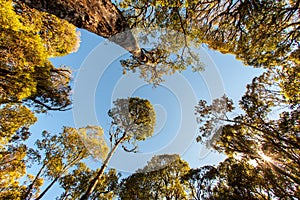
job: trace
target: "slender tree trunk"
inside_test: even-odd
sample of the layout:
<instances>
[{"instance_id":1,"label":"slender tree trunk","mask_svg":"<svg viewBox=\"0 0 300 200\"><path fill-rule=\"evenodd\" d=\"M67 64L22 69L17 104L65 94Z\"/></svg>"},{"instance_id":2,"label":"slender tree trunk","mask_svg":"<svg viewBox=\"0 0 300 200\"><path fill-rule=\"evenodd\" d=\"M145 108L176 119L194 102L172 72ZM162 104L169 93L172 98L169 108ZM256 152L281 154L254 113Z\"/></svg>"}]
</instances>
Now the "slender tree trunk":
<instances>
[{"instance_id":1,"label":"slender tree trunk","mask_svg":"<svg viewBox=\"0 0 300 200\"><path fill-rule=\"evenodd\" d=\"M29 186L25 195L24 198L26 200L31 198L30 195L31 192L34 186L34 185L39 177L40 177L41 174L46 165L46 163L44 163L42 167L41 167L39 171L32 182Z\"/></svg>"},{"instance_id":2,"label":"slender tree trunk","mask_svg":"<svg viewBox=\"0 0 300 200\"><path fill-rule=\"evenodd\" d=\"M36 200L40 200L47 192L53 185L60 177L61 176L59 176L55 178L47 187L36 199Z\"/></svg>"},{"instance_id":3,"label":"slender tree trunk","mask_svg":"<svg viewBox=\"0 0 300 200\"><path fill-rule=\"evenodd\" d=\"M141 50L137 42L129 28L128 24L126 20L119 9L109 0L14 0L24 3L30 7L45 12L50 13L60 18L65 20L79 28L82 28L108 39L115 43L119 45L141 60L147 59Z\"/></svg>"},{"instance_id":4,"label":"slender tree trunk","mask_svg":"<svg viewBox=\"0 0 300 200\"><path fill-rule=\"evenodd\" d=\"M88 200L88 199L94 190L100 179L103 175L106 168L112 156L116 150L119 145L120 144L122 143L124 139L126 134L124 134L113 147L107 156L105 160L102 165L97 174L94 178L89 184L88 188L84 195L79 199L82 200Z\"/></svg>"}]
</instances>

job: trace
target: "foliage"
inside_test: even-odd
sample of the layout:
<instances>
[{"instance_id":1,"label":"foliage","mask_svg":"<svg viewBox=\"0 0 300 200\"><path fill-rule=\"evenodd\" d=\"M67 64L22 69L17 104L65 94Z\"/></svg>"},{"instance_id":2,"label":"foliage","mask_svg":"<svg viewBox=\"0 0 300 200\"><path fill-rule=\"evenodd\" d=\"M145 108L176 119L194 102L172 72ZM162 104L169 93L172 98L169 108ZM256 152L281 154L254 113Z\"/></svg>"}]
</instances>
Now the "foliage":
<instances>
[{"instance_id":1,"label":"foliage","mask_svg":"<svg viewBox=\"0 0 300 200\"><path fill-rule=\"evenodd\" d=\"M233 102L225 96L214 101L209 105L201 100L196 108L201 135L196 140L208 143L218 151L226 154L228 158L217 166L207 166L197 169L192 169L177 155L168 155L156 156L142 169L121 181L119 195L121 199L272 199L300 199L300 188L299 157L300 153L299 100L300 75L299 36L299 1L214 0L210 1L184 1L146 0L138 1L126 0L118 2L124 17L114 5L110 16L117 16L111 24L120 23L110 29L98 22L94 9L84 14L75 11L64 13L59 10L57 15L62 14L76 25L85 27L95 32L105 28L107 37L131 27L146 30L137 35L143 44L152 44L152 49L138 49L137 41L130 40L129 45L117 38L111 40L126 48L132 54L131 58L121 61L124 71L139 71L141 77L155 86L161 83L164 75L184 70L189 67L196 71L202 70L203 66L194 50L202 44L221 52L233 54L247 65L267 68L260 77L255 77L240 101L240 107L245 112L237 116L232 113L234 109ZM109 132L110 151L102 138L103 132L102 128L89 126L81 129L65 127L60 135L52 135L45 131L42 139L37 141L37 149L31 149L22 143L31 135L28 129L36 120L32 111L43 112L50 110L66 110L71 103L70 96L70 70L64 67L55 68L48 59L57 56L63 56L78 49L78 37L74 26L52 15L29 8L21 0L0 0L0 138L0 199L41 199L44 195L55 183L59 183L64 190L61 199L115 199L118 179L116 171L112 169L105 173L109 160L120 144L126 152L137 152L137 142L153 135L155 121L155 113L153 107L149 101L137 98L119 99L114 102L114 107L108 113L112 120ZM104 160L101 168L92 171L82 161L90 156ZM40 167L36 174L28 174L24 183L19 183L33 163ZM76 5L71 0L64 4ZM45 179L48 185L43 188ZM44 0L41 6L48 4Z\"/></svg>"},{"instance_id":2,"label":"foliage","mask_svg":"<svg viewBox=\"0 0 300 200\"><path fill-rule=\"evenodd\" d=\"M70 97L70 70L64 67L59 68L55 68L48 59L55 56L62 56L72 52L78 48L79 38L76 32L75 27L49 14L33 10L18 1L4 0L0 0L0 50L1 54L0 59L0 148L1 187L0 192L0 199L24 199L32 197L37 197L40 192L40 188L43 184L43 177L55 178L61 174L58 168L63 167L57 165L69 160L62 153L70 154L75 152L68 152L66 144L62 142L63 138L67 140L65 135L58 137L51 137L45 133L46 140L53 140L48 142L50 146L42 145L39 150L43 148L49 148L43 159L37 150L33 150L23 143L30 136L29 127L36 122L37 119L32 111L41 112L45 112L48 110L64 110L71 104ZM42 167L41 172L36 175L27 174L27 170L31 165L32 162L39 163ZM59 150L58 146L53 149L55 145L60 145L67 151ZM21 179L25 180L26 173L27 175L25 183L20 183ZM56 157L50 153L60 153Z\"/></svg>"},{"instance_id":3,"label":"foliage","mask_svg":"<svg viewBox=\"0 0 300 200\"><path fill-rule=\"evenodd\" d=\"M118 3L131 28L139 28L146 31L141 38L141 42L149 40L153 47L146 56L149 56L151 62L141 62L133 57L122 62L124 69L134 71L139 68L142 77L150 83L159 84L162 80L162 75L167 74L171 74L178 70L181 71L191 65L189 61L194 60L196 69L200 69L204 66L199 65L199 62L193 54L190 47L198 47L202 44L206 44L210 48L225 53L233 54L247 65L258 67L271 68L276 66L295 65L299 60L299 18L298 13L299 5L299 1L271 1L273 0L259 1L254 0L246 1L223 0L201 1L188 0L170 1L144 0L140 1L128 0L124 0ZM151 38L154 33L158 42L153 44ZM170 59L175 56L176 60L170 61ZM150 31L153 29L159 30L156 32Z\"/></svg>"},{"instance_id":4,"label":"foliage","mask_svg":"<svg viewBox=\"0 0 300 200\"><path fill-rule=\"evenodd\" d=\"M142 79L151 84L155 87L162 83L165 75L171 75L177 72L181 72L189 67L194 71L203 71L204 65L200 60L200 58L197 52L197 48L198 46L194 44L192 39L182 33L175 30L157 27L152 27L146 31L139 29L135 30L138 32L136 36L142 44L151 46L151 49L145 50L147 49L142 48L142 51L145 56L143 60L133 55L129 58L124 60L121 60L121 64L123 68L123 74L126 74L126 71L139 72Z\"/></svg>"},{"instance_id":5,"label":"foliage","mask_svg":"<svg viewBox=\"0 0 300 200\"><path fill-rule=\"evenodd\" d=\"M121 145L125 151L131 152L135 152L138 147L136 143L137 141L144 140L148 137L152 136L154 131L154 127L156 122L155 113L153 106L148 100L137 98L139 97L131 97L133 98L122 99L118 99L114 101L114 107L108 111L108 116L112 118L109 134L110 146L111 146L110 150L108 154L103 162L102 166L98 169L96 173L90 181L88 185L85 193L81 196L80 200L86 200L90 198L93 194L99 182L103 177L105 171L110 160L112 156L115 152L117 148ZM128 143L128 145L133 145L133 148L129 149L125 143Z\"/></svg>"},{"instance_id":6,"label":"foliage","mask_svg":"<svg viewBox=\"0 0 300 200\"><path fill-rule=\"evenodd\" d=\"M69 173L68 171L74 166L81 162L84 159L92 155L95 158L101 158L105 157L107 152L107 148L104 144L103 131L100 127L92 126L86 126L88 127L77 129L69 127L64 127L63 132L58 135L52 135L48 132L44 131L42 135L44 139L36 141L37 149L38 150L30 152L35 158L35 162L40 165L40 169L38 173L34 177L29 186L24 197L25 199L36 198L40 199L52 186L56 182ZM38 180L42 179L46 179L50 181L50 183L43 192L39 194L39 190L35 189L39 187ZM86 140L82 140L82 134L84 137L88 131L91 136L95 137L99 140L92 142L86 143Z\"/></svg>"},{"instance_id":7,"label":"foliage","mask_svg":"<svg viewBox=\"0 0 300 200\"><path fill-rule=\"evenodd\" d=\"M263 170L260 168L255 167L245 160L242 159L238 160L232 157L230 157L220 163L217 167L211 166L206 166L196 169L192 169L185 177L189 182L194 190L194 199L198 200L203 199L242 199L272 199L276 197L272 193L279 192L275 190L280 189L280 198L287 199L293 198L281 186L282 182L277 182L275 174L270 170ZM271 187L275 185L280 187Z\"/></svg>"},{"instance_id":8,"label":"foliage","mask_svg":"<svg viewBox=\"0 0 300 200\"><path fill-rule=\"evenodd\" d=\"M118 140L122 139L122 145L125 150L130 151L135 151L137 147L136 144L137 141L144 140L148 137L152 136L154 131L154 127L156 122L155 112L152 104L148 100L142 99L135 97L131 98L123 99L118 99L114 101L114 107L108 111L108 115L112 118L110 134L110 140L115 141L115 145ZM125 143L126 141L129 145L133 145L132 150L129 150L127 146L127 149Z\"/></svg>"},{"instance_id":9,"label":"foliage","mask_svg":"<svg viewBox=\"0 0 300 200\"><path fill-rule=\"evenodd\" d=\"M73 166L81 166L83 159L90 157L97 158L97 159L105 157L108 149L105 144L103 136L103 131L100 127L90 126L86 126L88 127L77 129L69 127L64 127L63 132L58 135L53 135L46 131L43 132L42 139L38 139L36 142L36 148L29 148L20 141L18 145L16 140L13 142L1 147L1 161L0 165L1 169L0 174L1 179L0 196L4 199L41 199L56 182L63 182L70 173L74 173ZM36 172L33 174L27 172L33 165ZM113 183L103 181L102 185L104 188L108 185ZM84 140L87 133L92 137L88 140ZM110 173L109 176L113 177L114 173ZM49 184L42 188L45 183ZM21 183L22 178L25 182Z\"/></svg>"},{"instance_id":10,"label":"foliage","mask_svg":"<svg viewBox=\"0 0 300 200\"><path fill-rule=\"evenodd\" d=\"M81 195L85 192L87 188L87 184L92 177L96 176L96 171L90 169L83 163L78 163L75 169L67 175L62 178L60 183L62 188L64 189L64 192L59 199L79 199ZM118 181L119 175L116 174L116 170L111 169L102 176L100 180L90 198L92 199L107 200L111 200L115 197L115 193Z\"/></svg>"},{"instance_id":11,"label":"foliage","mask_svg":"<svg viewBox=\"0 0 300 200\"><path fill-rule=\"evenodd\" d=\"M15 200L20 200L22 196L22 193L25 191L26 187L20 185L20 178L22 178L26 173L26 164L24 160L26 153L27 149L25 145L6 145L0 147L0 198L2 199Z\"/></svg>"},{"instance_id":12,"label":"foliage","mask_svg":"<svg viewBox=\"0 0 300 200\"><path fill-rule=\"evenodd\" d=\"M71 104L70 99L70 89L69 85L70 79L70 70L63 68L56 68L49 62L48 58L55 56L63 56L76 50L78 46L78 36L76 33L75 27L49 14L36 11L25 6L24 4L7 0L1 0L1 5L0 16L1 14L0 33L1 37L0 44L1 57L0 58L0 104L13 103L19 103L23 102L36 108L40 111L53 110L63 110Z\"/></svg>"},{"instance_id":13,"label":"foliage","mask_svg":"<svg viewBox=\"0 0 300 200\"><path fill-rule=\"evenodd\" d=\"M283 198L293 197L298 199L299 195L300 175L298 171L300 150L299 141L299 92L290 82L299 82L299 77L293 72L298 68L291 68L288 74L286 70L281 71L280 69L269 70L258 77L254 78L251 84L247 85L247 91L240 101L240 106L244 113L232 118L229 117L229 112L233 110L232 102L226 97L216 100L210 106L201 100L196 108L196 113L199 117L200 128L201 134L200 138L206 138L213 134L212 139L209 141L216 150L226 153L229 157L234 157L253 164L259 176L266 177L271 181L267 183L263 182L255 187L260 187L269 188L268 191L272 197ZM219 104L215 103L220 101L227 110L223 111L222 115L214 108ZM210 129L220 121L224 124L216 130Z\"/></svg>"},{"instance_id":14,"label":"foliage","mask_svg":"<svg viewBox=\"0 0 300 200\"><path fill-rule=\"evenodd\" d=\"M159 155L153 157L149 163L142 169L137 170L135 173L126 178L121 181L120 186L120 191L119 195L120 199L147 199L151 200L158 199L188 199L187 186L186 182L181 179L189 171L189 167L188 163L180 159L179 155Z\"/></svg>"},{"instance_id":15,"label":"foliage","mask_svg":"<svg viewBox=\"0 0 300 200\"><path fill-rule=\"evenodd\" d=\"M30 110L24 106L20 104L6 104L0 111L0 181L0 199L21 199L21 195L25 190L25 186L20 185L20 180L26 173L26 156L28 151L28 147L22 143L30 136L29 126L33 124L36 120L36 118Z\"/></svg>"},{"instance_id":16,"label":"foliage","mask_svg":"<svg viewBox=\"0 0 300 200\"><path fill-rule=\"evenodd\" d=\"M216 182L217 171L215 167L213 166L205 166L198 168L194 169L190 169L189 172L184 175L182 179L187 182L188 188L190 192L192 198L196 200L208 199L213 193L212 189L213 189L217 181Z\"/></svg>"},{"instance_id":17,"label":"foliage","mask_svg":"<svg viewBox=\"0 0 300 200\"><path fill-rule=\"evenodd\" d=\"M28 131L29 126L36 122L36 118L33 114L27 107L23 106L20 104L7 104L1 109L0 110L0 145L4 145L10 142L20 139L25 140L29 137L30 133Z\"/></svg>"}]
</instances>

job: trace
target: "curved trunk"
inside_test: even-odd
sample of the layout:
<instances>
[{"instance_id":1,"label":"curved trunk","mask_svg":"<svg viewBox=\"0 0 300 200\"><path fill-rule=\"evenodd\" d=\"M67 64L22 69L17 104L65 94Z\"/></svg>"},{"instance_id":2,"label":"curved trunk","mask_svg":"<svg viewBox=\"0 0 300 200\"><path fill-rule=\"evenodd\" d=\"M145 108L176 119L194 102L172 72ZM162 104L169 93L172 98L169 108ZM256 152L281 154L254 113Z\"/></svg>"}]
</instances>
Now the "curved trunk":
<instances>
[{"instance_id":1,"label":"curved trunk","mask_svg":"<svg viewBox=\"0 0 300 200\"><path fill-rule=\"evenodd\" d=\"M14 0L24 3L28 6L44 12L50 13L60 18L65 20L79 28L82 28L108 39L113 42L119 45L128 51L137 58L144 60L144 54L141 50L138 44L129 28L128 24L121 12L110 0Z\"/></svg>"}]
</instances>

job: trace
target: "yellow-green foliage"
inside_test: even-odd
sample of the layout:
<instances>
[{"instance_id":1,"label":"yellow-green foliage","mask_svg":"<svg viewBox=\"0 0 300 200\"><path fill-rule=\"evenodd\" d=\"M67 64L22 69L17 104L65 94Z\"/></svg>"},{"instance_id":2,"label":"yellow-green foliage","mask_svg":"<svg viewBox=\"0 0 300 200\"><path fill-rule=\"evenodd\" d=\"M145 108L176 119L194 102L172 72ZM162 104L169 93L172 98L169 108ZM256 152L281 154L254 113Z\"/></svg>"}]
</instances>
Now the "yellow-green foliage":
<instances>
[{"instance_id":1,"label":"yellow-green foliage","mask_svg":"<svg viewBox=\"0 0 300 200\"><path fill-rule=\"evenodd\" d=\"M1 168L0 173L0 199L10 199L14 200L17 199L21 199L21 195L22 191L26 188L23 186L19 186L19 179L26 174L26 169L25 162L23 161L26 155L26 148L25 146L21 146L17 148L9 149L12 151L6 151L6 153L4 147L0 147L0 151L3 152L0 156L0 164Z\"/></svg>"},{"instance_id":2,"label":"yellow-green foliage","mask_svg":"<svg viewBox=\"0 0 300 200\"><path fill-rule=\"evenodd\" d=\"M0 0L0 170L0 199L25 199L21 196L26 192L26 186L20 185L19 181L26 173L26 161L29 161L28 154L28 147L18 142L27 139L30 134L27 129L37 120L33 113L27 106L33 104L31 100L38 99L42 105L59 107L60 106L70 105L69 94L70 71L66 69L56 69L48 59L55 56L62 56L72 52L78 48L79 38L74 26L49 14L40 12L29 8L17 1L7 0ZM61 173L62 159L54 156L48 159L53 165L48 164L54 174ZM38 189L43 183L43 179L39 178L34 183L34 191L38 194ZM57 169L52 170L51 166L56 166ZM32 181L32 177L27 178Z\"/></svg>"},{"instance_id":3,"label":"yellow-green foliage","mask_svg":"<svg viewBox=\"0 0 300 200\"><path fill-rule=\"evenodd\" d=\"M34 123L35 123L37 119L36 118L32 112L26 107L19 104L7 104L1 109L0 110L0 125L1 123L0 130L0 145L3 145L7 143L15 133L18 130L22 127L28 127Z\"/></svg>"},{"instance_id":4,"label":"yellow-green foliage","mask_svg":"<svg viewBox=\"0 0 300 200\"><path fill-rule=\"evenodd\" d=\"M74 51L78 48L79 39L74 26L57 18L57 17L28 8L20 4L13 4L13 2L9 0L0 0L0 54L0 78L1 82L0 89L0 103L14 102L22 100L35 94L36 92L37 82L35 73L36 71L50 73L49 68L45 67L49 61L48 60L49 57L65 55Z\"/></svg>"}]
</instances>

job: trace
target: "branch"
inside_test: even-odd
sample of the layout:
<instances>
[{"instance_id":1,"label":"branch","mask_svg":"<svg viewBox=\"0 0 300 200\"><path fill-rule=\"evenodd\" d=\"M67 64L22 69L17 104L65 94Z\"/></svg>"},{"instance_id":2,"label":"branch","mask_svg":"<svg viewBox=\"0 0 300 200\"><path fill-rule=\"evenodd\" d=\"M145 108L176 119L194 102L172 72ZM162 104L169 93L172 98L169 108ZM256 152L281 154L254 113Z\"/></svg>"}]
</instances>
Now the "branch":
<instances>
[{"instance_id":1,"label":"branch","mask_svg":"<svg viewBox=\"0 0 300 200\"><path fill-rule=\"evenodd\" d=\"M36 103L40 105L41 105L49 110L58 111L65 111L73 109L71 108L64 108L67 106L63 106L56 108L52 107L38 100L33 98L29 98L29 100L31 100Z\"/></svg>"}]
</instances>

